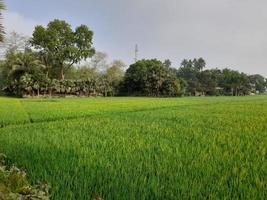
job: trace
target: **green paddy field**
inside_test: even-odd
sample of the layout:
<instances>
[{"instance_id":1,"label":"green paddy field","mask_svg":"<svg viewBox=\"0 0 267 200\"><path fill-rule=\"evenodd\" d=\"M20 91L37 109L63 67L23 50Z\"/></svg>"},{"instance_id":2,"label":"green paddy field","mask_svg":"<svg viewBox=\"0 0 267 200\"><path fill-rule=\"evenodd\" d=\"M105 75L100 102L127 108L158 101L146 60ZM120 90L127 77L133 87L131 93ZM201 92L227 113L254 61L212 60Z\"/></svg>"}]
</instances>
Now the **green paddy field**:
<instances>
[{"instance_id":1,"label":"green paddy field","mask_svg":"<svg viewBox=\"0 0 267 200\"><path fill-rule=\"evenodd\" d=\"M51 187L51 199L58 200L86 200L96 198L109 199L165 199L267 199L267 96L252 96L250 97L155 98L104 98L60 99L28 99L0 98L0 151L8 156L9 162L26 169L30 182L48 181Z\"/></svg>"}]
</instances>

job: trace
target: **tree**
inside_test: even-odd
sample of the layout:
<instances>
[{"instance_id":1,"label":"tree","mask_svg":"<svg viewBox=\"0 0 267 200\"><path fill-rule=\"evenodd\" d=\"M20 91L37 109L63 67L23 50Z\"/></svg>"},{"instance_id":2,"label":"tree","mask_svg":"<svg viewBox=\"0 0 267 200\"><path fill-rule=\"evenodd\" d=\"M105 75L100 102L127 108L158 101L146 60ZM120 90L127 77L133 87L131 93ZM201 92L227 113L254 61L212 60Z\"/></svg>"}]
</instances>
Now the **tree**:
<instances>
[{"instance_id":1,"label":"tree","mask_svg":"<svg viewBox=\"0 0 267 200\"><path fill-rule=\"evenodd\" d=\"M163 64L166 68L170 68L172 63L171 62L169 59L166 59L163 63Z\"/></svg>"},{"instance_id":2,"label":"tree","mask_svg":"<svg viewBox=\"0 0 267 200\"><path fill-rule=\"evenodd\" d=\"M26 93L27 94L33 94L34 83L32 75L31 75L27 73L26 73L20 77L19 80L19 87L18 85L20 92L20 94L23 95ZM39 92L38 93L39 95Z\"/></svg>"},{"instance_id":3,"label":"tree","mask_svg":"<svg viewBox=\"0 0 267 200\"><path fill-rule=\"evenodd\" d=\"M220 86L220 87L224 88L224 94L228 95L237 96L242 95L246 95L250 93L251 87L249 81L249 79L247 75L243 73L240 73L237 71L229 69L228 70L227 68L222 70L222 78L219 84Z\"/></svg>"},{"instance_id":4,"label":"tree","mask_svg":"<svg viewBox=\"0 0 267 200\"><path fill-rule=\"evenodd\" d=\"M0 96L2 94L2 90L3 88L6 84L6 75L5 77L3 70L4 72L4 63L5 65L4 61L0 61Z\"/></svg>"},{"instance_id":5,"label":"tree","mask_svg":"<svg viewBox=\"0 0 267 200\"><path fill-rule=\"evenodd\" d=\"M266 91L267 83L264 77L258 74L254 74L256 75L250 75L249 78L250 83L253 88L254 92L263 93Z\"/></svg>"},{"instance_id":6,"label":"tree","mask_svg":"<svg viewBox=\"0 0 267 200\"><path fill-rule=\"evenodd\" d=\"M110 67L107 68L104 74L105 80L106 78L107 83L110 87L109 88L109 95L113 96L117 94L118 94L120 85L123 79L124 73L124 71L123 70L126 65L121 61L119 60L115 60L111 63Z\"/></svg>"},{"instance_id":7,"label":"tree","mask_svg":"<svg viewBox=\"0 0 267 200\"><path fill-rule=\"evenodd\" d=\"M86 80L91 79L89 80L96 79L99 74L99 73L95 68L85 65L86 66L82 66L75 68L77 67L73 67L72 70L71 70L69 75L67 75L68 80L69 79L78 80Z\"/></svg>"},{"instance_id":8,"label":"tree","mask_svg":"<svg viewBox=\"0 0 267 200\"><path fill-rule=\"evenodd\" d=\"M93 56L95 52L94 48L92 46L92 41L93 33L87 26L83 25L77 27L74 32L68 23L64 21L57 19L48 23L47 28L40 26L36 26L31 41L32 46L39 52L41 56L50 59L49 65L51 64L55 70L57 66L59 69L59 75L62 80L64 80L65 70L78 63L82 60L86 60L88 58Z\"/></svg>"},{"instance_id":9,"label":"tree","mask_svg":"<svg viewBox=\"0 0 267 200\"><path fill-rule=\"evenodd\" d=\"M28 73L32 74L39 70L40 71L42 64L40 60L38 60L38 57L29 49L24 52L18 53L15 55L15 59L12 65L12 69L10 73L10 75L17 77L21 75L20 74Z\"/></svg>"},{"instance_id":10,"label":"tree","mask_svg":"<svg viewBox=\"0 0 267 200\"><path fill-rule=\"evenodd\" d=\"M4 86L6 77L4 76L3 71L3 62L1 62L0 65L0 95L2 91L2 87ZM0 42L1 44L4 40L4 28L2 24L2 22L0 22ZM0 0L0 18L2 17L2 13L5 8L4 4L2 0Z\"/></svg>"},{"instance_id":11,"label":"tree","mask_svg":"<svg viewBox=\"0 0 267 200\"><path fill-rule=\"evenodd\" d=\"M131 65L127 70L125 76L124 83L124 87L127 93L133 95L157 96L165 95L170 93L171 89L168 87L175 87L178 83L176 77L172 75L168 69L164 65L161 61L154 59L150 60L141 60ZM179 95L177 92L176 94L171 96Z\"/></svg>"},{"instance_id":12,"label":"tree","mask_svg":"<svg viewBox=\"0 0 267 200\"><path fill-rule=\"evenodd\" d=\"M108 55L106 53L102 52L96 52L92 58L91 61L91 66L97 70L102 71L106 69L107 65L107 61Z\"/></svg>"},{"instance_id":13,"label":"tree","mask_svg":"<svg viewBox=\"0 0 267 200\"><path fill-rule=\"evenodd\" d=\"M190 60L183 60L181 64L181 67L179 68L177 73L177 77L186 81L187 83L186 93L190 95L195 95L195 94L199 88L199 81L197 77L197 75L199 72L194 66L192 61Z\"/></svg>"},{"instance_id":14,"label":"tree","mask_svg":"<svg viewBox=\"0 0 267 200\"><path fill-rule=\"evenodd\" d=\"M220 88L218 91L218 81L220 80L221 74L220 70L216 69L212 69L210 70L206 70L202 71L197 75L199 82L200 86L199 88L201 93L205 95L219 95L220 93Z\"/></svg>"},{"instance_id":15,"label":"tree","mask_svg":"<svg viewBox=\"0 0 267 200\"><path fill-rule=\"evenodd\" d=\"M4 55L8 54L13 53L23 52L28 46L28 39L27 37L17 33L18 32L12 31L14 32L9 33L5 38L2 45L1 45L4 51Z\"/></svg>"},{"instance_id":16,"label":"tree","mask_svg":"<svg viewBox=\"0 0 267 200\"><path fill-rule=\"evenodd\" d=\"M169 77L168 75L162 84L161 89L161 95L164 96L170 96L168 97L175 96L179 96L183 95L183 90L182 86L181 81L176 78L175 75L170 75Z\"/></svg>"},{"instance_id":17,"label":"tree","mask_svg":"<svg viewBox=\"0 0 267 200\"><path fill-rule=\"evenodd\" d=\"M23 89L23 86L27 85L27 88L29 88L29 83L33 83L40 82L44 79L43 78L42 64L37 55L29 49L26 49L25 52L13 53L8 54L4 65L5 67L5 76L7 77L6 86L10 92L17 95L21 95L23 90L25 89L25 91L29 91L29 90L25 88ZM33 88L33 85L31 85L31 88Z\"/></svg>"},{"instance_id":18,"label":"tree","mask_svg":"<svg viewBox=\"0 0 267 200\"><path fill-rule=\"evenodd\" d=\"M0 73L1 79L1 89L7 85L7 82L10 74L9 74L12 69L15 62L17 58L18 53L22 53L25 51L27 44L27 38L15 32L11 32L5 37L3 42L1 45L2 51L4 59L1 64L1 75Z\"/></svg>"},{"instance_id":19,"label":"tree","mask_svg":"<svg viewBox=\"0 0 267 200\"><path fill-rule=\"evenodd\" d=\"M115 60L111 63L111 67L116 67L122 70L126 67L126 65L123 61L119 60Z\"/></svg>"},{"instance_id":20,"label":"tree","mask_svg":"<svg viewBox=\"0 0 267 200\"><path fill-rule=\"evenodd\" d=\"M181 64L181 66L178 70L177 75L177 77L186 81L187 83L186 93L190 95L196 95L198 92L203 93L203 89L201 86L200 79L198 79L202 76L200 75L201 71L205 68L206 63L204 59L203 58L199 58L199 59L188 60L184 59Z\"/></svg>"},{"instance_id":21,"label":"tree","mask_svg":"<svg viewBox=\"0 0 267 200\"><path fill-rule=\"evenodd\" d=\"M3 42L4 40L4 35L5 33L4 28L1 21L0 26L0 42ZM2 13L5 8L5 6L3 0L0 0L0 20L2 18L3 14Z\"/></svg>"},{"instance_id":22,"label":"tree","mask_svg":"<svg viewBox=\"0 0 267 200\"><path fill-rule=\"evenodd\" d=\"M194 58L193 63L194 69L195 67L198 71L202 71L206 66L206 63L204 59L202 58L198 58L200 59L195 59Z\"/></svg>"}]
</instances>

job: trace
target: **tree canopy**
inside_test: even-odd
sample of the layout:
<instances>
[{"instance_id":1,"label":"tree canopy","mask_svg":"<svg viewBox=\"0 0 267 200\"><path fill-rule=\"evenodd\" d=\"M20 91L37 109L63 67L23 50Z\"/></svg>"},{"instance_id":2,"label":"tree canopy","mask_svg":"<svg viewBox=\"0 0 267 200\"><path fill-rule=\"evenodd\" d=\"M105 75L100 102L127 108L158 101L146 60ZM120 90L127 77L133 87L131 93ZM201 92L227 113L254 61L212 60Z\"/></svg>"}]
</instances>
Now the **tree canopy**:
<instances>
[{"instance_id":1,"label":"tree canopy","mask_svg":"<svg viewBox=\"0 0 267 200\"><path fill-rule=\"evenodd\" d=\"M58 67L59 73L59 77L64 81L65 69L70 67L74 64L78 64L81 60L85 60L90 57L94 55L95 51L92 45L93 32L86 26L82 25L76 28L75 31L72 30L70 25L65 21L56 19L48 24L46 28L42 26L36 26L34 31L33 36L30 42L35 49L39 51L40 55L45 62L47 66L51 66L56 70L55 68Z\"/></svg>"},{"instance_id":2,"label":"tree canopy","mask_svg":"<svg viewBox=\"0 0 267 200\"><path fill-rule=\"evenodd\" d=\"M164 65L161 61L154 59L150 60L141 60L131 65L127 70L125 74L124 85L125 89L128 94L132 95L137 94L135 95L156 96L178 96L181 92L181 88L179 80L176 78L175 74L171 73L171 70L169 70L169 65Z\"/></svg>"},{"instance_id":3,"label":"tree canopy","mask_svg":"<svg viewBox=\"0 0 267 200\"><path fill-rule=\"evenodd\" d=\"M8 34L4 42L5 53L4 58L0 63L0 84L1 90L10 95L23 96L55 95L62 96L70 95L81 96L105 96L130 95L163 97L182 96L231 95L236 96L254 94L258 94L266 92L267 83L266 78L258 74L250 75L227 68L221 69L214 68L209 70L206 66L206 61L202 58L184 59L178 67L174 68L174 64L168 59L162 61L155 59L146 59L140 60L132 64L128 67L123 61L117 60L109 61L107 53L94 50L92 41L93 37L93 32L85 25L78 26L74 31L68 22L56 19L48 23L46 27L40 26L36 26L31 38L27 38L15 32Z\"/></svg>"},{"instance_id":4,"label":"tree canopy","mask_svg":"<svg viewBox=\"0 0 267 200\"><path fill-rule=\"evenodd\" d=\"M0 24L0 42L3 42L4 40L4 35L5 33L4 28L2 22ZM0 19L2 19L3 15L2 13L5 8L5 4L4 4L3 0L0 0Z\"/></svg>"}]
</instances>

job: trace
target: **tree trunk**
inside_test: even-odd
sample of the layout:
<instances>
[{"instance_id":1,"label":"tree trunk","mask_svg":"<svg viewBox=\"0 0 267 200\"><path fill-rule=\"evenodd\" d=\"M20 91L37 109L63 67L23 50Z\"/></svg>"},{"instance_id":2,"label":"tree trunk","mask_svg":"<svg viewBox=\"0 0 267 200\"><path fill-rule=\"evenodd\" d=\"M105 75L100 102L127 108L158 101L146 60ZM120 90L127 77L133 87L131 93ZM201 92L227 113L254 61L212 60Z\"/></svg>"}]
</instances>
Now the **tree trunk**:
<instances>
[{"instance_id":1,"label":"tree trunk","mask_svg":"<svg viewBox=\"0 0 267 200\"><path fill-rule=\"evenodd\" d=\"M107 97L107 92L105 88L105 97Z\"/></svg>"},{"instance_id":2,"label":"tree trunk","mask_svg":"<svg viewBox=\"0 0 267 200\"><path fill-rule=\"evenodd\" d=\"M64 80L65 78L64 71L64 67L61 67L61 80Z\"/></svg>"}]
</instances>

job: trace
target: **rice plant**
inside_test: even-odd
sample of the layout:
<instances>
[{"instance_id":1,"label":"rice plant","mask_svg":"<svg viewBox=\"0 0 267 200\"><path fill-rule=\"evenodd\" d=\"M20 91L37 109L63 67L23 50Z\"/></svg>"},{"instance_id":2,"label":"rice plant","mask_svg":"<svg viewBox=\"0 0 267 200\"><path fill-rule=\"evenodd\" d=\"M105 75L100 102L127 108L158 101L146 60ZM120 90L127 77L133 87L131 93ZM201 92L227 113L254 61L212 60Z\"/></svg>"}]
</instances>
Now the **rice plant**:
<instances>
[{"instance_id":1,"label":"rice plant","mask_svg":"<svg viewBox=\"0 0 267 200\"><path fill-rule=\"evenodd\" d=\"M151 98L121 98L47 99L1 99L0 120L3 126L0 130L0 152L6 154L15 165L26 169L29 177L33 184L39 181L48 181L51 187L50 195L52 199L137 199L267 199L267 96L255 96L253 97L168 98L161 99Z\"/></svg>"}]
</instances>

